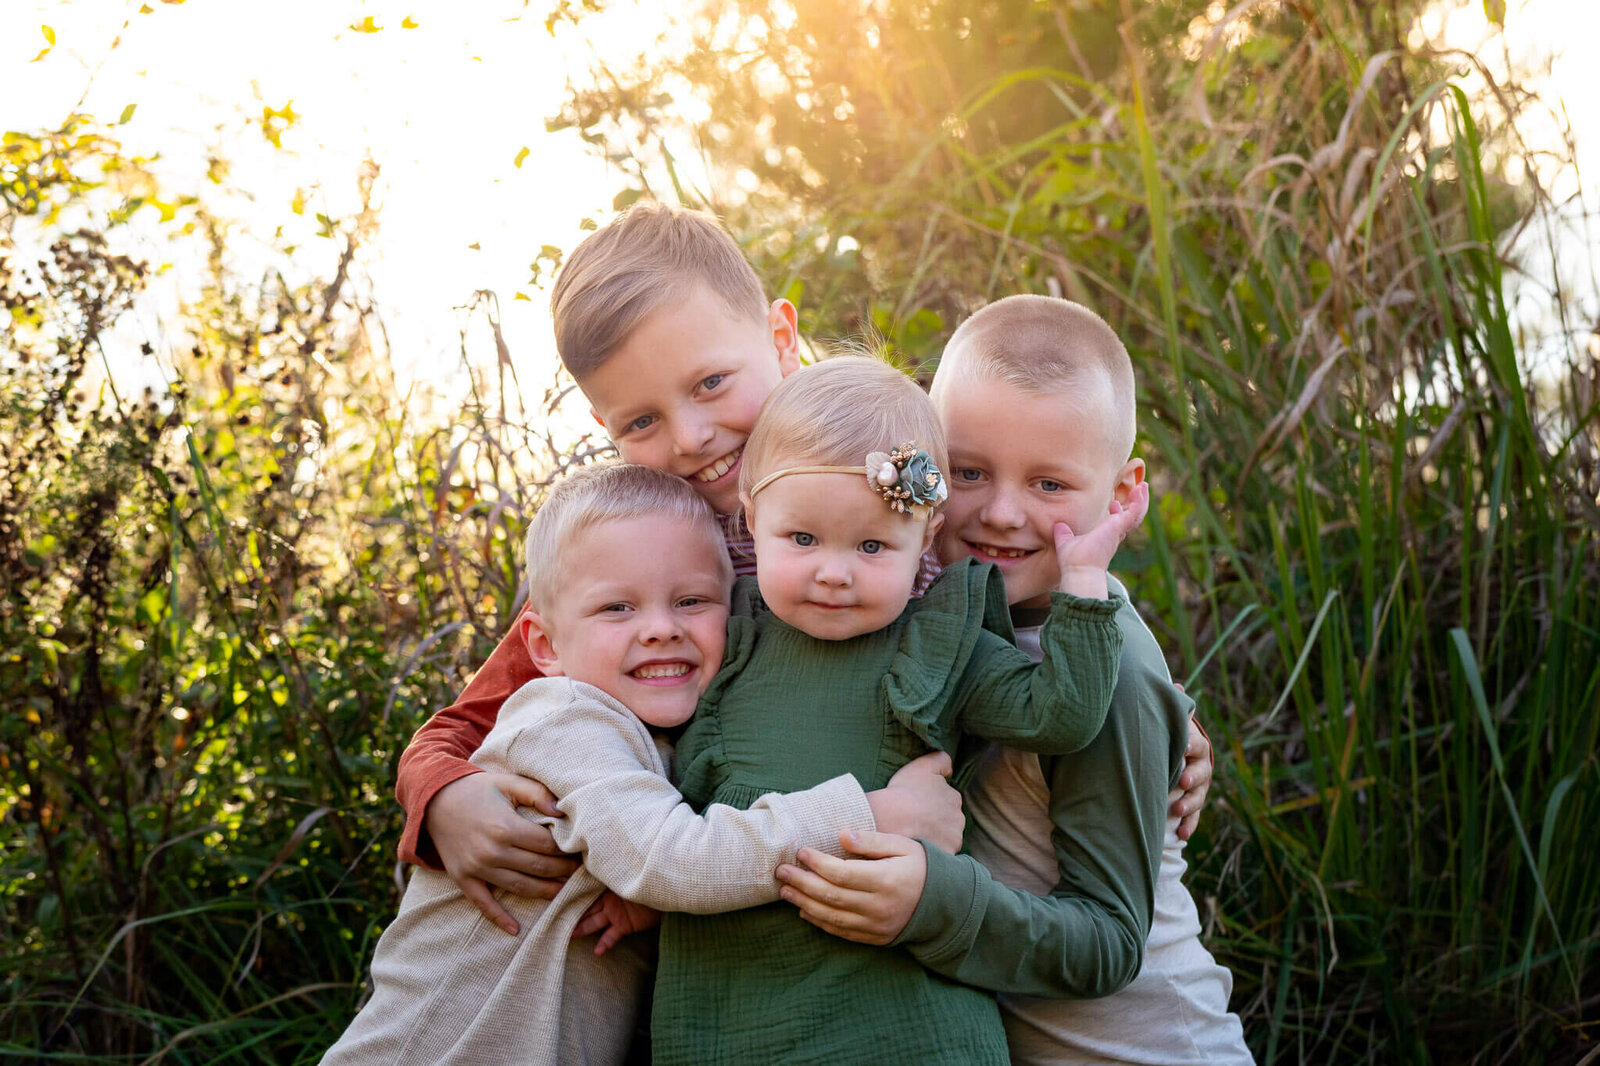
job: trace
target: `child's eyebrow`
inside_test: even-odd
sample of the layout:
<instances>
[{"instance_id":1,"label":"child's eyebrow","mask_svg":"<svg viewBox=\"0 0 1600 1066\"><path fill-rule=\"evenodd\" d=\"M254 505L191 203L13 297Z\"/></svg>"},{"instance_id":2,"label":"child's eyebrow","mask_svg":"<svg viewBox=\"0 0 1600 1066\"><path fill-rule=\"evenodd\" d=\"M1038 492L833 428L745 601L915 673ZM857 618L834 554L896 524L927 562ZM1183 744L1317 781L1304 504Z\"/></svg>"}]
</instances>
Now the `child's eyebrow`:
<instances>
[{"instance_id":1,"label":"child's eyebrow","mask_svg":"<svg viewBox=\"0 0 1600 1066\"><path fill-rule=\"evenodd\" d=\"M724 365L729 361L708 356L701 362L693 365L687 376L691 388L696 386L707 377L717 374L726 374L732 372L733 367Z\"/></svg>"}]
</instances>

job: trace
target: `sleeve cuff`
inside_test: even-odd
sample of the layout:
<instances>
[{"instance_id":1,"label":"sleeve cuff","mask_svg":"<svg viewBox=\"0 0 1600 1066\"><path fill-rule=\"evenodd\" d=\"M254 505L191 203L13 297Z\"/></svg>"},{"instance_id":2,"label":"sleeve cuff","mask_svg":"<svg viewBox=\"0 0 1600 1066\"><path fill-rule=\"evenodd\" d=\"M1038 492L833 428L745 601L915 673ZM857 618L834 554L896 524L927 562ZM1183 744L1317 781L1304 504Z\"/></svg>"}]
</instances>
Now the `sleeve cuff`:
<instances>
[{"instance_id":1,"label":"sleeve cuff","mask_svg":"<svg viewBox=\"0 0 1600 1066\"><path fill-rule=\"evenodd\" d=\"M891 944L907 948L920 962L931 965L965 953L972 946L983 917L987 871L970 856L954 856L925 841L919 841L923 846L927 863L927 874L922 894L911 919Z\"/></svg>"},{"instance_id":2,"label":"sleeve cuff","mask_svg":"<svg viewBox=\"0 0 1600 1066\"><path fill-rule=\"evenodd\" d=\"M864 791L853 774L843 774L803 792L786 794L795 822L797 847L810 847L838 858L848 857L840 843L840 831L846 829L862 832L876 831L876 824Z\"/></svg>"},{"instance_id":3,"label":"sleeve cuff","mask_svg":"<svg viewBox=\"0 0 1600 1066\"><path fill-rule=\"evenodd\" d=\"M399 861L442 872L445 868L432 841L425 828L426 809L439 791L456 781L476 773L484 772L483 768L464 761L460 764L460 771L444 777L432 791L427 793L415 810L407 809L401 838L397 849Z\"/></svg>"},{"instance_id":4,"label":"sleeve cuff","mask_svg":"<svg viewBox=\"0 0 1600 1066\"><path fill-rule=\"evenodd\" d=\"M1117 613L1125 601L1120 595L1113 593L1104 599L1083 597L1053 589L1050 593L1051 616L1058 619L1078 619L1094 622L1099 621L1114 622Z\"/></svg>"}]
</instances>

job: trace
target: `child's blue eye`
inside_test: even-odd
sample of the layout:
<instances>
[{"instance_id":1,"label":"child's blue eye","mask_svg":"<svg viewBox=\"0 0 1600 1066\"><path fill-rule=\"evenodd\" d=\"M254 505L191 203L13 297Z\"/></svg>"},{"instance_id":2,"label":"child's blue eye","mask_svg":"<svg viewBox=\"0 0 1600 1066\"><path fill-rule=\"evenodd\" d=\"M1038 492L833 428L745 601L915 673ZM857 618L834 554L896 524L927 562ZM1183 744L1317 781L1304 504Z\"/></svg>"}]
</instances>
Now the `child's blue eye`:
<instances>
[{"instance_id":1,"label":"child's blue eye","mask_svg":"<svg viewBox=\"0 0 1600 1066\"><path fill-rule=\"evenodd\" d=\"M789 535L796 546L805 547L813 546L816 542L816 538L812 534L804 532L796 532Z\"/></svg>"},{"instance_id":2,"label":"child's blue eye","mask_svg":"<svg viewBox=\"0 0 1600 1066\"><path fill-rule=\"evenodd\" d=\"M882 542L877 540L866 540L861 543L859 549L863 554L872 555L877 554L883 550L884 546Z\"/></svg>"},{"instance_id":3,"label":"child's blue eye","mask_svg":"<svg viewBox=\"0 0 1600 1066\"><path fill-rule=\"evenodd\" d=\"M680 600L677 605L681 608L690 608L695 607L707 602L704 598L695 596L687 597Z\"/></svg>"},{"instance_id":4,"label":"child's blue eye","mask_svg":"<svg viewBox=\"0 0 1600 1066\"><path fill-rule=\"evenodd\" d=\"M714 390L724 379L726 375L721 373L711 375L701 381L701 388L706 391Z\"/></svg>"},{"instance_id":5,"label":"child's blue eye","mask_svg":"<svg viewBox=\"0 0 1600 1066\"><path fill-rule=\"evenodd\" d=\"M958 480L968 482L975 482L981 479L981 471L974 468L961 468L956 471L956 476Z\"/></svg>"},{"instance_id":6,"label":"child's blue eye","mask_svg":"<svg viewBox=\"0 0 1600 1066\"><path fill-rule=\"evenodd\" d=\"M1037 483L1040 490L1046 493L1055 493L1065 491L1066 486L1059 482L1051 479L1043 479Z\"/></svg>"},{"instance_id":7,"label":"child's blue eye","mask_svg":"<svg viewBox=\"0 0 1600 1066\"><path fill-rule=\"evenodd\" d=\"M603 612L614 612L618 613L630 610L630 606L625 603L613 603L605 605L602 609Z\"/></svg>"},{"instance_id":8,"label":"child's blue eye","mask_svg":"<svg viewBox=\"0 0 1600 1066\"><path fill-rule=\"evenodd\" d=\"M626 425L625 431L630 432L636 432L647 428L655 422L657 416L651 415L642 415Z\"/></svg>"}]
</instances>

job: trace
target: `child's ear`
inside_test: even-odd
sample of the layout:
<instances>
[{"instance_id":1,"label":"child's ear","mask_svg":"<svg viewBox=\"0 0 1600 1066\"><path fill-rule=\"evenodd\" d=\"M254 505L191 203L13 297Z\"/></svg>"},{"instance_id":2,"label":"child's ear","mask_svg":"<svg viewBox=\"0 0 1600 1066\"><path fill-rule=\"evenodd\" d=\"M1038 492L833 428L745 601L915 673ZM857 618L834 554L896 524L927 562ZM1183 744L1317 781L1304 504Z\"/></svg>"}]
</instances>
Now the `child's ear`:
<instances>
[{"instance_id":1,"label":"child's ear","mask_svg":"<svg viewBox=\"0 0 1600 1066\"><path fill-rule=\"evenodd\" d=\"M929 517L922 547L922 551L926 553L933 544L937 534L942 527L945 516L941 513L935 513Z\"/></svg>"},{"instance_id":2,"label":"child's ear","mask_svg":"<svg viewBox=\"0 0 1600 1066\"><path fill-rule=\"evenodd\" d=\"M547 622L538 614L528 610L519 619L517 623L531 659L542 675L548 677L563 676L564 672Z\"/></svg>"},{"instance_id":3,"label":"child's ear","mask_svg":"<svg viewBox=\"0 0 1600 1066\"><path fill-rule=\"evenodd\" d=\"M589 413L596 423L600 425L603 430L607 427L604 420L595 408L591 407Z\"/></svg>"},{"instance_id":4,"label":"child's ear","mask_svg":"<svg viewBox=\"0 0 1600 1066\"><path fill-rule=\"evenodd\" d=\"M772 302L769 308L767 325L770 331L773 346L778 358L781 374L786 377L801 366L796 307L789 301L781 298Z\"/></svg>"},{"instance_id":5,"label":"child's ear","mask_svg":"<svg viewBox=\"0 0 1600 1066\"><path fill-rule=\"evenodd\" d=\"M1143 459L1135 457L1128 460L1119 472L1113 487L1113 498L1120 504L1126 505L1134 489L1145 480L1146 467Z\"/></svg>"},{"instance_id":6,"label":"child's ear","mask_svg":"<svg viewBox=\"0 0 1600 1066\"><path fill-rule=\"evenodd\" d=\"M752 502L748 494L740 491L739 498L744 515L746 525L749 526L754 522Z\"/></svg>"}]
</instances>

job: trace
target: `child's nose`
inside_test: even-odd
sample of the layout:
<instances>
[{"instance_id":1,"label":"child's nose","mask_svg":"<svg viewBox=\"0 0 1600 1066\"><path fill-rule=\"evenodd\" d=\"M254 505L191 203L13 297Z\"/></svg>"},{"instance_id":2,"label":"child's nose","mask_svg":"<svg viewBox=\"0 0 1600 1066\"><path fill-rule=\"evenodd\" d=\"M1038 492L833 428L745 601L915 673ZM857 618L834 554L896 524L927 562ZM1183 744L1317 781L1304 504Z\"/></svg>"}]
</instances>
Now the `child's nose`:
<instances>
[{"instance_id":1,"label":"child's nose","mask_svg":"<svg viewBox=\"0 0 1600 1066\"><path fill-rule=\"evenodd\" d=\"M986 502L980 512L980 516L985 525L999 529L1012 529L1019 528L1025 523L1025 514L1015 494L1003 489L997 489Z\"/></svg>"},{"instance_id":2,"label":"child's nose","mask_svg":"<svg viewBox=\"0 0 1600 1066\"><path fill-rule=\"evenodd\" d=\"M672 642L681 640L683 634L682 627L671 611L646 611L641 618L640 638L643 643L650 644Z\"/></svg>"},{"instance_id":3,"label":"child's nose","mask_svg":"<svg viewBox=\"0 0 1600 1066\"><path fill-rule=\"evenodd\" d=\"M817 568L815 578L819 584L841 587L848 587L852 581L849 566L842 560L830 556L820 561Z\"/></svg>"},{"instance_id":4,"label":"child's nose","mask_svg":"<svg viewBox=\"0 0 1600 1066\"><path fill-rule=\"evenodd\" d=\"M679 418L674 428L673 438L674 452L679 455L694 455L700 453L715 435L715 427L710 419L692 416Z\"/></svg>"}]
</instances>

